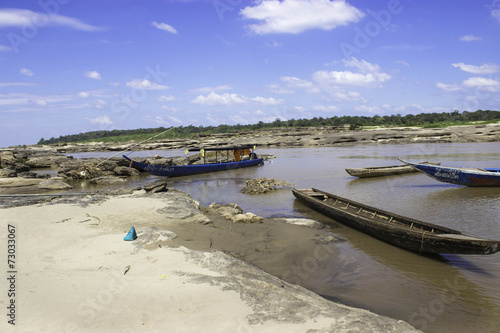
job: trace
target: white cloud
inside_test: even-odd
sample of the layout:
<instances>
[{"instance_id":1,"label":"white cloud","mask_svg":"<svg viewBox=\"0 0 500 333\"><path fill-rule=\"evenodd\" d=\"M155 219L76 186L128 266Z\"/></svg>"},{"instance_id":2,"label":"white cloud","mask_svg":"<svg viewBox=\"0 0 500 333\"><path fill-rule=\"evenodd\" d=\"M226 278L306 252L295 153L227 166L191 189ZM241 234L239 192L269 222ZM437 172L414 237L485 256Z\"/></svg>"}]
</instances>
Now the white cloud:
<instances>
[{"instance_id":1,"label":"white cloud","mask_svg":"<svg viewBox=\"0 0 500 333\"><path fill-rule=\"evenodd\" d=\"M84 74L85 77L97 80L101 80L101 74L96 71L86 71Z\"/></svg>"},{"instance_id":2,"label":"white cloud","mask_svg":"<svg viewBox=\"0 0 500 333\"><path fill-rule=\"evenodd\" d=\"M473 77L463 81L463 85L467 87L480 89L481 90L491 92L499 92L500 90L500 82L496 80L480 77Z\"/></svg>"},{"instance_id":3,"label":"white cloud","mask_svg":"<svg viewBox=\"0 0 500 333\"><path fill-rule=\"evenodd\" d=\"M381 69L378 65L374 64L372 64L364 60L359 60L355 57L351 57L350 61L345 59L343 61L345 66L348 67L353 67L358 68L358 70L362 73L372 73L377 72Z\"/></svg>"},{"instance_id":4,"label":"white cloud","mask_svg":"<svg viewBox=\"0 0 500 333\"><path fill-rule=\"evenodd\" d=\"M312 82L305 80L300 79L295 77L291 77L285 76L286 77L281 77L280 80L286 84L287 90L299 89L303 89L311 93L316 93L320 92L319 88L315 86Z\"/></svg>"},{"instance_id":5,"label":"white cloud","mask_svg":"<svg viewBox=\"0 0 500 333\"><path fill-rule=\"evenodd\" d=\"M460 41L468 42L482 40L482 38L474 35L465 35L461 37L460 36Z\"/></svg>"},{"instance_id":6,"label":"white cloud","mask_svg":"<svg viewBox=\"0 0 500 333\"><path fill-rule=\"evenodd\" d=\"M240 11L240 15L247 19L251 19L261 21L256 24L252 24L248 26L251 32L258 34L288 33L295 34L301 33L307 30L314 29L331 30L337 27L358 22L364 15L361 11L342 0L335 1L325 0L285 0L281 1L267 0L263 0L253 7L246 7Z\"/></svg>"},{"instance_id":7,"label":"white cloud","mask_svg":"<svg viewBox=\"0 0 500 333\"><path fill-rule=\"evenodd\" d=\"M266 87L269 89L269 90L277 94L289 94L294 93L294 91L293 89L285 88L282 87L278 84L271 84Z\"/></svg>"},{"instance_id":8,"label":"white cloud","mask_svg":"<svg viewBox=\"0 0 500 333\"><path fill-rule=\"evenodd\" d=\"M491 13L492 15L496 20L500 22L500 9L495 9L494 11L493 9Z\"/></svg>"},{"instance_id":9,"label":"white cloud","mask_svg":"<svg viewBox=\"0 0 500 333\"><path fill-rule=\"evenodd\" d=\"M437 82L436 85L438 88L443 90L451 92L458 91L462 90L462 88L460 86L451 84L446 84L439 82Z\"/></svg>"},{"instance_id":10,"label":"white cloud","mask_svg":"<svg viewBox=\"0 0 500 333\"><path fill-rule=\"evenodd\" d=\"M36 84L24 82L0 82L0 87L15 86L33 86Z\"/></svg>"},{"instance_id":11,"label":"white cloud","mask_svg":"<svg viewBox=\"0 0 500 333\"><path fill-rule=\"evenodd\" d=\"M150 81L146 79L140 80L142 79L135 79L126 83L126 86L130 87L134 89L155 90L162 90L169 89L170 87L158 84Z\"/></svg>"},{"instance_id":12,"label":"white cloud","mask_svg":"<svg viewBox=\"0 0 500 333\"><path fill-rule=\"evenodd\" d=\"M332 105L328 106L324 106L320 105L322 106L315 106L314 105L313 110L317 111L326 112L335 112L339 111L338 107Z\"/></svg>"},{"instance_id":13,"label":"white cloud","mask_svg":"<svg viewBox=\"0 0 500 333\"><path fill-rule=\"evenodd\" d=\"M360 61L353 57L349 60L344 60L345 67L354 67L358 69L357 73L349 71L320 71L313 73L313 80L319 84L323 89L331 90L330 86L348 86L371 87L380 87L382 83L391 79L391 75L381 72L379 66L363 60Z\"/></svg>"},{"instance_id":14,"label":"white cloud","mask_svg":"<svg viewBox=\"0 0 500 333\"><path fill-rule=\"evenodd\" d=\"M145 118L146 120L155 122L156 124L161 125L168 125L174 123L175 123L179 124L183 122L179 119L175 117L169 116L165 118L161 116L155 116L147 115Z\"/></svg>"},{"instance_id":15,"label":"white cloud","mask_svg":"<svg viewBox=\"0 0 500 333\"><path fill-rule=\"evenodd\" d=\"M176 34L178 33L176 29L170 25L165 23L159 23L155 21L151 23L153 26L161 30L172 33L172 34Z\"/></svg>"},{"instance_id":16,"label":"white cloud","mask_svg":"<svg viewBox=\"0 0 500 333\"><path fill-rule=\"evenodd\" d=\"M195 98L191 103L195 104L206 105L228 105L243 104L247 103L247 98L243 96L235 94L223 93L224 94L219 94L212 92L206 96L201 95Z\"/></svg>"},{"instance_id":17,"label":"white cloud","mask_svg":"<svg viewBox=\"0 0 500 333\"><path fill-rule=\"evenodd\" d=\"M164 105L160 108L163 110L166 110L167 112L176 113L182 110L179 108L178 108Z\"/></svg>"},{"instance_id":18,"label":"white cloud","mask_svg":"<svg viewBox=\"0 0 500 333\"><path fill-rule=\"evenodd\" d=\"M159 102L170 102L175 100L175 97L171 95L167 96L160 96L158 99Z\"/></svg>"},{"instance_id":19,"label":"white cloud","mask_svg":"<svg viewBox=\"0 0 500 333\"><path fill-rule=\"evenodd\" d=\"M463 71L475 74L492 74L496 73L500 71L500 66L497 65L492 63L484 64L480 66L470 65L469 65L462 63L455 63L451 65L453 66L453 67L461 69Z\"/></svg>"},{"instance_id":20,"label":"white cloud","mask_svg":"<svg viewBox=\"0 0 500 333\"><path fill-rule=\"evenodd\" d=\"M107 125L112 125L113 123L111 119L107 116L99 116L95 118L87 118L90 122L94 124Z\"/></svg>"},{"instance_id":21,"label":"white cloud","mask_svg":"<svg viewBox=\"0 0 500 333\"><path fill-rule=\"evenodd\" d=\"M7 51L12 51L12 48L8 46L2 45L0 45L0 52Z\"/></svg>"},{"instance_id":22,"label":"white cloud","mask_svg":"<svg viewBox=\"0 0 500 333\"><path fill-rule=\"evenodd\" d=\"M85 98L89 97L90 95L90 93L88 92L83 91L79 93L78 92L78 97Z\"/></svg>"},{"instance_id":23,"label":"white cloud","mask_svg":"<svg viewBox=\"0 0 500 333\"><path fill-rule=\"evenodd\" d=\"M358 92L352 91L348 91L348 92L340 90L338 90L330 92L330 96L333 100L341 102L349 101L353 101L366 102L366 99Z\"/></svg>"},{"instance_id":24,"label":"white cloud","mask_svg":"<svg viewBox=\"0 0 500 333\"><path fill-rule=\"evenodd\" d=\"M30 77L34 75L34 73L30 70L26 68L21 68L20 71L21 74L25 75Z\"/></svg>"},{"instance_id":25,"label":"white cloud","mask_svg":"<svg viewBox=\"0 0 500 333\"><path fill-rule=\"evenodd\" d=\"M220 94L214 93L216 92L212 92L206 96L200 95L190 102L193 104L206 105L231 105L246 104L255 103L265 105L276 105L284 103L284 100L280 99L278 100L271 97L267 98L258 96L259 97L250 98L242 95L226 93Z\"/></svg>"},{"instance_id":26,"label":"white cloud","mask_svg":"<svg viewBox=\"0 0 500 333\"><path fill-rule=\"evenodd\" d=\"M100 31L104 29L87 24L78 19L57 14L53 14L49 15L41 13L37 13L30 10L9 8L11 9L0 9L0 27L23 27L34 26L39 27L47 25L69 27L77 30L93 32L94 31Z\"/></svg>"},{"instance_id":27,"label":"white cloud","mask_svg":"<svg viewBox=\"0 0 500 333\"><path fill-rule=\"evenodd\" d=\"M377 74L369 73L365 74L359 73L354 73L350 71L318 71L313 74L313 78L317 83L321 85L356 86L378 86L382 82L388 81L391 77L390 75L383 73Z\"/></svg>"},{"instance_id":28,"label":"white cloud","mask_svg":"<svg viewBox=\"0 0 500 333\"><path fill-rule=\"evenodd\" d=\"M377 106L373 106L359 105L361 106L356 106L354 109L357 111L359 111L374 114L383 114L384 112L385 111L381 108Z\"/></svg>"},{"instance_id":29,"label":"white cloud","mask_svg":"<svg viewBox=\"0 0 500 333\"><path fill-rule=\"evenodd\" d=\"M203 87L195 89L190 91L190 93L199 94L208 94L212 92L221 91L230 90L233 88L229 85L218 85L220 86L212 87Z\"/></svg>"},{"instance_id":30,"label":"white cloud","mask_svg":"<svg viewBox=\"0 0 500 333\"><path fill-rule=\"evenodd\" d=\"M249 100L256 103L264 105L276 105L283 104L284 102L284 100L280 99L278 100L272 97L266 98L258 96L259 97L252 98Z\"/></svg>"},{"instance_id":31,"label":"white cloud","mask_svg":"<svg viewBox=\"0 0 500 333\"><path fill-rule=\"evenodd\" d=\"M98 99L95 104L95 107L99 109L101 109L105 108L108 104L107 102L101 99Z\"/></svg>"},{"instance_id":32,"label":"white cloud","mask_svg":"<svg viewBox=\"0 0 500 333\"><path fill-rule=\"evenodd\" d=\"M393 63L403 65L408 67L410 66L409 63L405 62L407 61L400 60L398 60Z\"/></svg>"}]
</instances>

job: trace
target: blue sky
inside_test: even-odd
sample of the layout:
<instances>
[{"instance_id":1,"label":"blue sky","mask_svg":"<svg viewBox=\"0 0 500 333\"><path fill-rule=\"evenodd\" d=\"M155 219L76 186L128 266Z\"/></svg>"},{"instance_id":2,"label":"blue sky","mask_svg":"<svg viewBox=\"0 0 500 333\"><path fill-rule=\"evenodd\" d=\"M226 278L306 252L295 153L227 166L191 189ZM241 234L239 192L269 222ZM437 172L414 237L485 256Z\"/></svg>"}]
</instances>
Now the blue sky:
<instances>
[{"instance_id":1,"label":"blue sky","mask_svg":"<svg viewBox=\"0 0 500 333\"><path fill-rule=\"evenodd\" d=\"M0 5L0 147L36 143L39 139L96 130L126 129L194 125L244 124L292 119L349 115L379 115L500 109L500 0L385 0L381 1L365 0L266 0L254 1L232 0L35 0L31 1L1 0Z\"/></svg>"}]
</instances>

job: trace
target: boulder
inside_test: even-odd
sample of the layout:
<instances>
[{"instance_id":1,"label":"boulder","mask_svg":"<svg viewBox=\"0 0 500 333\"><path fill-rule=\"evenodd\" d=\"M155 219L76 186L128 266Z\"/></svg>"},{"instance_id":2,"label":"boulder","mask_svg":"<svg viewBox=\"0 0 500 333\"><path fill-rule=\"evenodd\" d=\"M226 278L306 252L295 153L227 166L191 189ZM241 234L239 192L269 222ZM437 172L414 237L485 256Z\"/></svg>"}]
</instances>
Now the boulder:
<instances>
[{"instance_id":1,"label":"boulder","mask_svg":"<svg viewBox=\"0 0 500 333\"><path fill-rule=\"evenodd\" d=\"M17 173L14 170L10 169L0 169L0 178L6 178L13 177L17 177Z\"/></svg>"},{"instance_id":2,"label":"boulder","mask_svg":"<svg viewBox=\"0 0 500 333\"><path fill-rule=\"evenodd\" d=\"M275 179L270 179L263 177L265 178L259 178L253 179L246 181L246 185L241 191L241 193L250 194L260 194L269 192L280 188L284 188L293 186L293 184L288 182Z\"/></svg>"},{"instance_id":3,"label":"boulder","mask_svg":"<svg viewBox=\"0 0 500 333\"><path fill-rule=\"evenodd\" d=\"M39 177L39 175L37 173L33 172L20 172L22 173L18 173L17 176L23 178L33 178L31 179L39 178L43 178L45 177ZM46 177L46 178L50 178L50 176Z\"/></svg>"},{"instance_id":4,"label":"boulder","mask_svg":"<svg viewBox=\"0 0 500 333\"><path fill-rule=\"evenodd\" d=\"M262 223L263 219L263 217L261 217L249 212L248 212L244 214L237 214L232 216L230 220L234 222L235 223Z\"/></svg>"},{"instance_id":5,"label":"boulder","mask_svg":"<svg viewBox=\"0 0 500 333\"><path fill-rule=\"evenodd\" d=\"M73 188L74 187L58 179L46 179L39 183L38 188L42 189L53 190L65 190Z\"/></svg>"},{"instance_id":6,"label":"boulder","mask_svg":"<svg viewBox=\"0 0 500 333\"><path fill-rule=\"evenodd\" d=\"M0 188L13 188L28 187L32 187L37 185L43 180L39 179L30 179L15 177L11 177L9 178L0 178Z\"/></svg>"},{"instance_id":7,"label":"boulder","mask_svg":"<svg viewBox=\"0 0 500 333\"><path fill-rule=\"evenodd\" d=\"M315 220L303 218L286 218L285 221L287 224L291 224L309 227L312 228L319 229L324 227L324 224L319 222Z\"/></svg>"},{"instance_id":8,"label":"boulder","mask_svg":"<svg viewBox=\"0 0 500 333\"><path fill-rule=\"evenodd\" d=\"M126 182L127 180L123 178L115 176L102 176L104 177L99 177L91 179L90 182L90 183L94 184L103 185L109 185L122 184Z\"/></svg>"},{"instance_id":9,"label":"boulder","mask_svg":"<svg viewBox=\"0 0 500 333\"><path fill-rule=\"evenodd\" d=\"M199 202L195 200L190 196L182 192L174 190L165 193L155 194L164 197L164 206L155 211L168 219L179 219L184 220L189 219L189 221L201 224L208 224L213 222L200 211Z\"/></svg>"},{"instance_id":10,"label":"boulder","mask_svg":"<svg viewBox=\"0 0 500 333\"><path fill-rule=\"evenodd\" d=\"M140 173L137 169L124 166L118 166L113 169L114 174L118 175L119 176L125 176L140 175Z\"/></svg>"},{"instance_id":11,"label":"boulder","mask_svg":"<svg viewBox=\"0 0 500 333\"><path fill-rule=\"evenodd\" d=\"M14 163L14 165L13 166L16 173L28 172L30 171L30 167L27 165L20 163Z\"/></svg>"},{"instance_id":12,"label":"boulder","mask_svg":"<svg viewBox=\"0 0 500 333\"><path fill-rule=\"evenodd\" d=\"M227 219L235 223L261 223L263 220L263 218L252 213L248 212L249 213L244 213L242 208L235 204L221 204L213 203L209 205L208 210L214 213L218 214Z\"/></svg>"},{"instance_id":13,"label":"boulder","mask_svg":"<svg viewBox=\"0 0 500 333\"><path fill-rule=\"evenodd\" d=\"M62 155L53 155L51 156L31 157L26 161L26 165L27 165L32 168L48 168L54 166L56 166L68 160L69 158L68 156Z\"/></svg>"},{"instance_id":14,"label":"boulder","mask_svg":"<svg viewBox=\"0 0 500 333\"><path fill-rule=\"evenodd\" d=\"M211 203L208 208L212 211L226 218L227 219L231 220L233 216L239 214L243 213L243 209L237 205L235 204L223 204Z\"/></svg>"},{"instance_id":15,"label":"boulder","mask_svg":"<svg viewBox=\"0 0 500 333\"><path fill-rule=\"evenodd\" d=\"M166 190L167 180L165 179L160 179L144 186L144 189L145 191L154 193L164 191Z\"/></svg>"}]
</instances>

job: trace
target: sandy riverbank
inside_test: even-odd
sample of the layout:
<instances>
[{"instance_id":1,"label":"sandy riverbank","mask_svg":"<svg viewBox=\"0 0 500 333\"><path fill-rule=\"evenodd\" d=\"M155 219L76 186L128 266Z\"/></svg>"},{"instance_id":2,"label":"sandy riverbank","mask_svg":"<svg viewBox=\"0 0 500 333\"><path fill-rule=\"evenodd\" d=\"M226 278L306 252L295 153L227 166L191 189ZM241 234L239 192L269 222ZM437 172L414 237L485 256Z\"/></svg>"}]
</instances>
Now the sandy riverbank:
<instances>
[{"instance_id":1,"label":"sandy riverbank","mask_svg":"<svg viewBox=\"0 0 500 333\"><path fill-rule=\"evenodd\" d=\"M198 207L197 202L183 192L171 190L165 193L151 194L138 193L111 197L81 197L53 199L33 205L0 209L2 216L2 228L7 231L9 225L14 227L16 249L14 282L2 279L0 305L6 312L11 300L15 301L15 326L8 323L9 318L4 315L0 325L1 332L260 332L408 332L415 331L407 323L328 301L301 287L284 282L254 266L216 249L225 249L244 259L267 261L262 265L289 265L291 260L310 259L335 262L335 239L328 239L326 230L286 224L283 220L265 220L260 224L235 224ZM132 242L122 240L132 225L137 229L138 239ZM7 249L7 233L2 233L0 248ZM15 287L15 297L6 297L10 287ZM296 237L299 229L302 237Z\"/></svg>"}]
</instances>

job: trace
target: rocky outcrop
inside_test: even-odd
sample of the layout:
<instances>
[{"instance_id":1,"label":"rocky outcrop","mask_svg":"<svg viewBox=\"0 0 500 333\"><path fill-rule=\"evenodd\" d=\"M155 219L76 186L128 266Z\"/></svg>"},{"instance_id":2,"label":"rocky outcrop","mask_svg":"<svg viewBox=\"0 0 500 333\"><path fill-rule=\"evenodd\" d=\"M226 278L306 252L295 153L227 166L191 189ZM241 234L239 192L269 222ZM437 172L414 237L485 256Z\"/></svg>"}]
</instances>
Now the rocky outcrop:
<instances>
[{"instance_id":1,"label":"rocky outcrop","mask_svg":"<svg viewBox=\"0 0 500 333\"><path fill-rule=\"evenodd\" d=\"M0 178L6 178L13 177L17 177L17 173L14 170L10 169L0 169Z\"/></svg>"},{"instance_id":2,"label":"rocky outcrop","mask_svg":"<svg viewBox=\"0 0 500 333\"><path fill-rule=\"evenodd\" d=\"M69 159L72 158L64 155L50 155L46 156L42 156L38 157L36 156L28 158L28 159L25 164L31 168L45 168L56 167L60 164Z\"/></svg>"},{"instance_id":3,"label":"rocky outcrop","mask_svg":"<svg viewBox=\"0 0 500 333\"><path fill-rule=\"evenodd\" d=\"M278 179L270 179L263 177L265 178L259 178L253 179L246 181L245 187L241 191L241 193L252 194L260 194L269 192L281 188L288 188L294 185L289 182L277 180Z\"/></svg>"},{"instance_id":4,"label":"rocky outcrop","mask_svg":"<svg viewBox=\"0 0 500 333\"><path fill-rule=\"evenodd\" d=\"M167 180L165 179L160 179L144 186L144 190L147 192L155 193L159 192L163 192L168 190L166 186L167 186Z\"/></svg>"},{"instance_id":5,"label":"rocky outcrop","mask_svg":"<svg viewBox=\"0 0 500 333\"><path fill-rule=\"evenodd\" d=\"M128 181L126 179L122 177L112 176L104 176L102 177L97 177L90 180L91 185L92 184L103 185L110 185L123 184Z\"/></svg>"},{"instance_id":6,"label":"rocky outcrop","mask_svg":"<svg viewBox=\"0 0 500 333\"><path fill-rule=\"evenodd\" d=\"M219 215L235 223L261 223L263 220L263 218L252 213L248 212L244 214L242 208L235 204L223 204L211 203L207 209L210 213L214 213Z\"/></svg>"},{"instance_id":7,"label":"rocky outcrop","mask_svg":"<svg viewBox=\"0 0 500 333\"><path fill-rule=\"evenodd\" d=\"M65 190L73 188L74 187L70 185L59 179L44 179L46 180L42 180L38 185L39 190L40 189L51 190Z\"/></svg>"}]
</instances>

